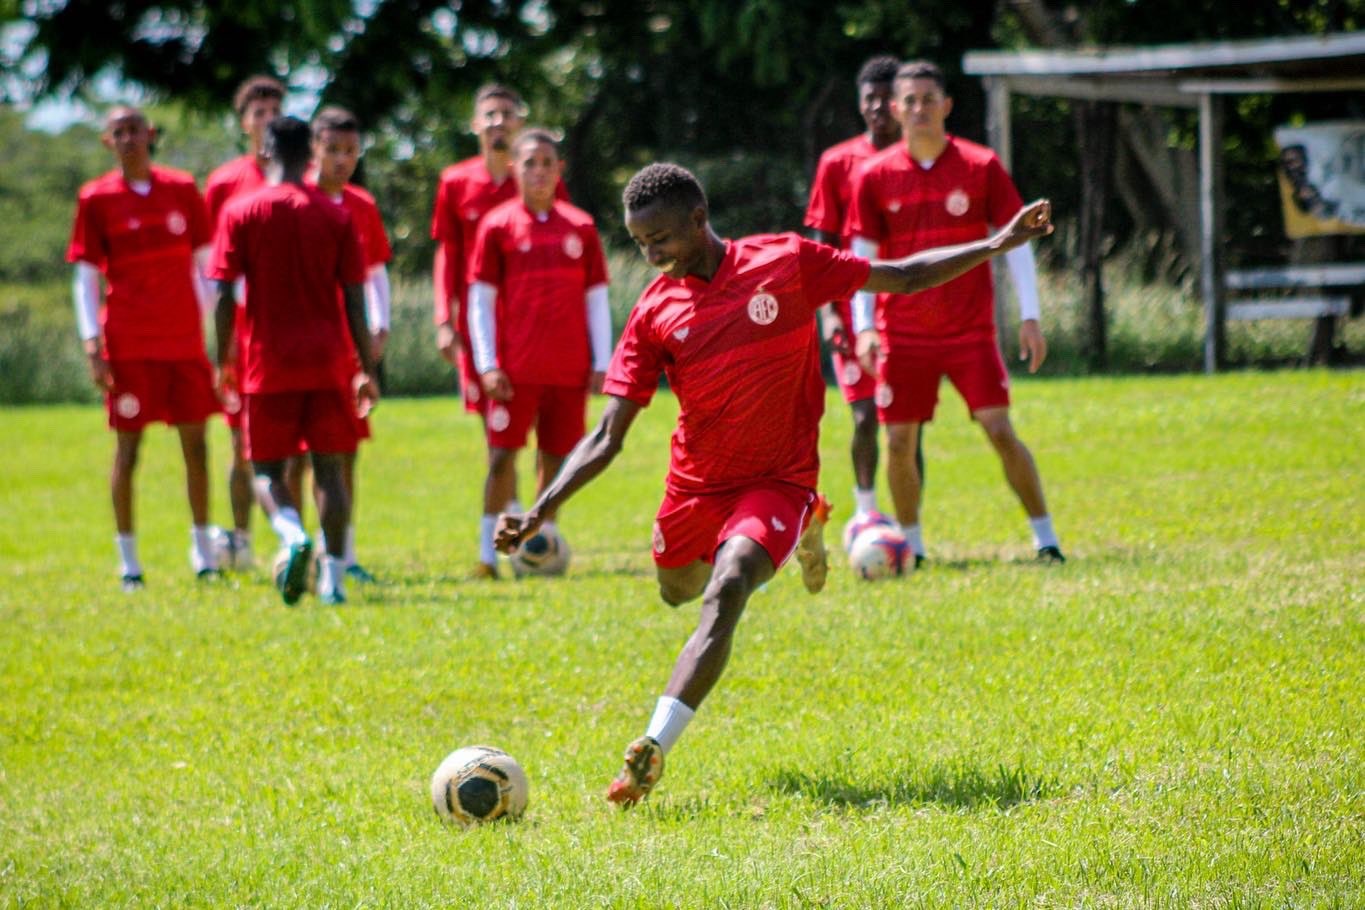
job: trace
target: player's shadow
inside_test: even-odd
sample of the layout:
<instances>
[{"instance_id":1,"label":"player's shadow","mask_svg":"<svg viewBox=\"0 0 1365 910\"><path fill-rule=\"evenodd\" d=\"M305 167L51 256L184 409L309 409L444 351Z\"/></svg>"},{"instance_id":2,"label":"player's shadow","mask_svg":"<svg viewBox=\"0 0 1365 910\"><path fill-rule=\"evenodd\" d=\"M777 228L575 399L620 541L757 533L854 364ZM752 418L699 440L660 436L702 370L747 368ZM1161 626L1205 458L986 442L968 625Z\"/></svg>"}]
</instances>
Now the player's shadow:
<instances>
[{"instance_id":1,"label":"player's shadow","mask_svg":"<svg viewBox=\"0 0 1365 910\"><path fill-rule=\"evenodd\" d=\"M926 767L909 766L895 770L887 780L862 780L852 773L855 769L840 768L817 774L791 769L780 769L767 783L774 790L807 798L841 808L864 809L890 805L937 805L956 809L1009 808L1019 804L1047 798L1060 792L1060 785L1055 779L1019 766L996 765L992 768L965 761L937 762Z\"/></svg>"}]
</instances>

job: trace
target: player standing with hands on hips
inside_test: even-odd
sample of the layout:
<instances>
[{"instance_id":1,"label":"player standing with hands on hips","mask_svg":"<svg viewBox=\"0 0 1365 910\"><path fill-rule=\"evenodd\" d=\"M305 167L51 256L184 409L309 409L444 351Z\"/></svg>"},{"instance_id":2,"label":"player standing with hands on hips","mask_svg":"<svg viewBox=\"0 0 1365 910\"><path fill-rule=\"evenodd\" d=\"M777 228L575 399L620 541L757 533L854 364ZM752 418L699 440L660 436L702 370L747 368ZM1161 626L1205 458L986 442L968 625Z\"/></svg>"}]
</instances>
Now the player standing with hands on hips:
<instances>
[{"instance_id":1,"label":"player standing with hands on hips","mask_svg":"<svg viewBox=\"0 0 1365 910\"><path fill-rule=\"evenodd\" d=\"M751 593L796 553L805 585L813 594L824 586L826 570L822 520L817 517L818 433L825 395L813 316L818 306L859 291L911 293L946 281L998 254L1052 231L1049 204L1042 200L1024 209L999 233L974 243L923 252L903 260L872 262L792 234L763 235L726 242L712 230L704 191L693 174L675 164L653 164L634 175L624 190L625 224L646 260L662 274L642 293L618 342L603 387L609 398L598 426L570 453L558 475L524 515L500 515L496 545L508 553L614 460L637 413L651 401L662 375L667 377L680 407L663 502L655 520L652 548L661 598L674 607L701 596L700 621L681 653L645 734L627 746L624 766L607 791L608 800L630 806L646 796L662 774L663 759L725 669L735 629Z\"/></svg>"}]
</instances>

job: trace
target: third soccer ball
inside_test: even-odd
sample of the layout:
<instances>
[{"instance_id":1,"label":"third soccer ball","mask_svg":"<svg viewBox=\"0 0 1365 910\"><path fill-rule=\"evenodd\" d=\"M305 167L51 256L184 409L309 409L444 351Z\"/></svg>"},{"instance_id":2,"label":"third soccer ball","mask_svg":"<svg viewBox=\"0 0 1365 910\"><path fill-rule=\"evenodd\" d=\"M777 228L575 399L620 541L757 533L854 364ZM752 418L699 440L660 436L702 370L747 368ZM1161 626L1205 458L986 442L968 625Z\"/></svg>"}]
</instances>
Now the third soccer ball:
<instances>
[{"instance_id":1,"label":"third soccer ball","mask_svg":"<svg viewBox=\"0 0 1365 910\"><path fill-rule=\"evenodd\" d=\"M909 544L902 532L891 526L874 526L863 531L854 540L849 553L849 562L855 573L866 581L902 575L909 555Z\"/></svg>"},{"instance_id":2,"label":"third soccer ball","mask_svg":"<svg viewBox=\"0 0 1365 910\"><path fill-rule=\"evenodd\" d=\"M528 801L529 785L525 772L511 756L501 750L487 746L472 746L459 749L449 755L436 770L431 781L431 796L435 811L442 820L454 823L466 828L504 818L518 820L524 812Z\"/></svg>"},{"instance_id":3,"label":"third soccer ball","mask_svg":"<svg viewBox=\"0 0 1365 910\"><path fill-rule=\"evenodd\" d=\"M567 569L571 555L568 543L557 530L542 529L524 541L518 549L511 554L510 561L513 572L519 577L527 575L556 576L564 574Z\"/></svg>"}]
</instances>

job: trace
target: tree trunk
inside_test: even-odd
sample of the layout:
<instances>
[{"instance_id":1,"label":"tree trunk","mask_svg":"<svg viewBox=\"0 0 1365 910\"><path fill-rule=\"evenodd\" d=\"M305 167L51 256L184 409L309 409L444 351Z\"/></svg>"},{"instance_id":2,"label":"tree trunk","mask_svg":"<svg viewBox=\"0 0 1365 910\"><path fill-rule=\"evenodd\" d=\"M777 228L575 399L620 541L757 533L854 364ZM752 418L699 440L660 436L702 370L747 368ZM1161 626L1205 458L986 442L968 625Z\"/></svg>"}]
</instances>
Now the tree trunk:
<instances>
[{"instance_id":1,"label":"tree trunk","mask_svg":"<svg viewBox=\"0 0 1365 910\"><path fill-rule=\"evenodd\" d=\"M1116 124L1116 106L1110 102L1075 102L1073 109L1079 148L1081 185L1081 205L1078 236L1078 253L1081 259L1086 327L1084 350L1092 368L1101 369L1107 366L1107 335L1102 267L1105 213L1113 171Z\"/></svg>"}]
</instances>

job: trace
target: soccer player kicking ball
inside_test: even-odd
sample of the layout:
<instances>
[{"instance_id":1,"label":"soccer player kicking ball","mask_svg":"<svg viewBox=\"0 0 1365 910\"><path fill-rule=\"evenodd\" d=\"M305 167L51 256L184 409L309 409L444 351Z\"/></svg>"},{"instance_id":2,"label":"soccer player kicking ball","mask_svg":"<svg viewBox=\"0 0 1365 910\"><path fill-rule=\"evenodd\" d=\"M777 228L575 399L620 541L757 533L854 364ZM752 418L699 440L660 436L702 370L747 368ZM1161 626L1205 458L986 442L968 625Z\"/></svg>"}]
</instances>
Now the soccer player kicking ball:
<instances>
[{"instance_id":1,"label":"soccer player kicking ball","mask_svg":"<svg viewBox=\"0 0 1365 910\"><path fill-rule=\"evenodd\" d=\"M520 134L513 147L513 169L521 197L496 207L483 218L474 247L470 273L469 323L475 363L487 401L485 419L489 455L480 532L480 563L496 578L495 520L515 496L514 460L535 425L538 455L538 491L542 493L585 431L588 392L600 393L611 350L611 331L606 263L600 239L591 216L555 196L563 167L555 137L537 128ZM543 524L553 529L554 511L546 511Z\"/></svg>"},{"instance_id":2,"label":"soccer player kicking ball","mask_svg":"<svg viewBox=\"0 0 1365 910\"><path fill-rule=\"evenodd\" d=\"M211 369L204 348L198 258L206 258L211 229L203 200L190 174L150 164L155 131L139 109L122 106L109 111L101 139L117 160L118 168L81 187L67 259L75 265L74 295L77 323L95 385L105 394L109 424L118 437L110 481L124 591L145 587L134 534L133 479L144 427L156 421L174 426L179 434L186 471L186 485L192 520L190 560L201 579L219 573L210 541L205 420L218 410Z\"/></svg>"},{"instance_id":3,"label":"soccer player kicking ball","mask_svg":"<svg viewBox=\"0 0 1365 910\"><path fill-rule=\"evenodd\" d=\"M305 589L313 545L300 520L296 501L284 482L285 461L306 446L310 456L327 547L318 580L318 594L325 604L344 603L344 542L351 504L343 476L343 459L356 450L358 418L378 401L378 390L371 378L374 363L362 289L365 273L359 238L348 212L304 180L311 156L309 124L289 116L270 123L265 146L271 184L229 204L222 215L208 275L220 282L215 320L221 390L243 397L245 450L253 466L257 498L289 555L276 581L286 606L295 604ZM236 304L234 282L244 276L250 291L244 304L240 339L234 331ZM243 375L236 377L234 345L240 341ZM344 308L338 304L338 289L344 294Z\"/></svg>"},{"instance_id":4,"label":"soccer player kicking ball","mask_svg":"<svg viewBox=\"0 0 1365 910\"><path fill-rule=\"evenodd\" d=\"M763 235L725 242L711 229L704 191L691 173L673 164L654 164L635 174L624 191L626 227L648 262L662 273L639 297L613 356L604 387L609 398L599 425L570 453L562 469L525 515L503 514L499 519L497 547L509 552L615 458L638 411L650 402L661 375L667 376L680 407L663 501L653 529L653 553L662 600L675 606L701 596L700 622L681 653L644 735L627 746L624 766L607 791L608 800L628 806L645 797L661 776L666 755L724 670L735 628L751 593L796 552L806 588L814 593L823 587L826 571L822 521L815 517L819 421L825 404L813 315L821 304L859 291L908 293L944 282L998 254L1051 231L1050 204L1041 200L1024 209L1001 232L977 242L926 251L902 260L872 262L792 234Z\"/></svg>"},{"instance_id":5,"label":"soccer player kicking ball","mask_svg":"<svg viewBox=\"0 0 1365 910\"><path fill-rule=\"evenodd\" d=\"M390 327L390 286L386 264L393 256L378 208L372 195L350 182L361 156L361 134L358 120L352 113L339 107L329 106L318 112L313 119L312 155L317 187L348 211L360 238L365 267L364 296L372 349L376 364L382 358ZM357 562L355 546L356 472L357 452L343 457L342 472L351 503L351 521L346 528L344 546L345 575L358 582L369 583L376 579ZM372 437L368 417L359 418L359 439L366 440ZM301 479L289 486L296 493L303 488ZM305 465L305 458L291 459L291 465ZM324 531L320 547L328 550Z\"/></svg>"},{"instance_id":6,"label":"soccer player kicking ball","mask_svg":"<svg viewBox=\"0 0 1365 910\"><path fill-rule=\"evenodd\" d=\"M280 115L285 89L280 81L270 76L256 75L244 80L234 93L233 105L241 130L250 145L246 153L223 164L210 173L205 185L205 196L211 225L216 232L223 206L234 197L253 192L266 185L265 135L268 124ZM223 405L232 445L232 461L229 471L228 491L234 526L229 541L232 565L224 568L249 569L254 565L250 527L250 511L253 498L250 467L245 454L239 398L231 397Z\"/></svg>"}]
</instances>

